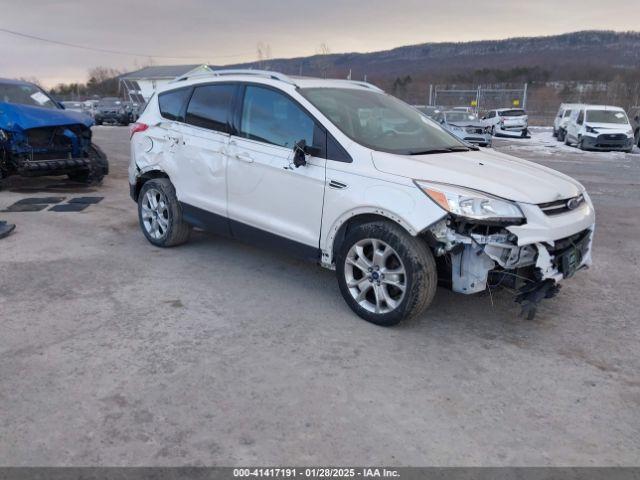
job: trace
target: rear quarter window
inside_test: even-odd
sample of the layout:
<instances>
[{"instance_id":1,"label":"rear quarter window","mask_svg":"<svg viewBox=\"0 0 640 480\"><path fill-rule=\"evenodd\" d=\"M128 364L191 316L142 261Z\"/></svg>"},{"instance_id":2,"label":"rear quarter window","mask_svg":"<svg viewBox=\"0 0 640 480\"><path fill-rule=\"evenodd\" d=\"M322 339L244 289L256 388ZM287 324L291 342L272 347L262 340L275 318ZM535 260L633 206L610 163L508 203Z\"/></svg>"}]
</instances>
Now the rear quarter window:
<instances>
[{"instance_id":1,"label":"rear quarter window","mask_svg":"<svg viewBox=\"0 0 640 480\"><path fill-rule=\"evenodd\" d=\"M191 90L190 88L184 88L182 89L169 91L159 94L158 99L160 112L163 117L170 120L180 121L184 121L184 113L186 103L189 98Z\"/></svg>"}]
</instances>

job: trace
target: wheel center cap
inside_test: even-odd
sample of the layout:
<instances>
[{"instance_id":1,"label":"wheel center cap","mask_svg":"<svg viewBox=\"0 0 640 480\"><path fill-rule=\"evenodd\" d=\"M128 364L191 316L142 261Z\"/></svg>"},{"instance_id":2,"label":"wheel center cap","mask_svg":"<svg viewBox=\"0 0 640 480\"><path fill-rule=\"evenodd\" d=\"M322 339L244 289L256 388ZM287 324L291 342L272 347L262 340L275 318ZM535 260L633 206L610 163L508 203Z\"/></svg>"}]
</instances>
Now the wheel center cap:
<instances>
[{"instance_id":1,"label":"wheel center cap","mask_svg":"<svg viewBox=\"0 0 640 480\"><path fill-rule=\"evenodd\" d=\"M380 278L380 274L376 271L375 271L371 273L373 280L378 280Z\"/></svg>"}]
</instances>

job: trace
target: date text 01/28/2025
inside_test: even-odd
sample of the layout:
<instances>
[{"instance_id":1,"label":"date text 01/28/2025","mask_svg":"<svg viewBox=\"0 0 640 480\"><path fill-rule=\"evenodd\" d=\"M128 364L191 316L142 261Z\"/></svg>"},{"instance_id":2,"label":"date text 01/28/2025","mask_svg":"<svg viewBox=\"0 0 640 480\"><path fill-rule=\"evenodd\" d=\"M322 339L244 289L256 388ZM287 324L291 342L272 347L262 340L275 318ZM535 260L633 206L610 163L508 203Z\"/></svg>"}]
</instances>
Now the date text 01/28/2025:
<instances>
[{"instance_id":1,"label":"date text 01/28/2025","mask_svg":"<svg viewBox=\"0 0 640 480\"><path fill-rule=\"evenodd\" d=\"M251 477L263 477L267 478L271 477L280 478L398 478L399 474L397 470L381 468L321 468L315 467L313 468L237 468L233 470L233 474L234 478Z\"/></svg>"}]
</instances>

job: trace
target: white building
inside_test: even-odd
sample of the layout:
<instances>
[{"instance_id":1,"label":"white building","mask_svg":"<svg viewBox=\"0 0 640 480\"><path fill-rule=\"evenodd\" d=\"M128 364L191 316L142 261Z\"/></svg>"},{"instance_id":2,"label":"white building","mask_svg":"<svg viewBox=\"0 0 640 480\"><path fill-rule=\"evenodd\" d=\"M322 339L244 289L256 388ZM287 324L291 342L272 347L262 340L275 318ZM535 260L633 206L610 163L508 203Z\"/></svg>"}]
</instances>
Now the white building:
<instances>
[{"instance_id":1,"label":"white building","mask_svg":"<svg viewBox=\"0 0 640 480\"><path fill-rule=\"evenodd\" d=\"M164 85L178 77L188 75L192 75L199 72L209 72L213 70L207 65L192 64L194 65L149 66L133 72L127 73L119 77L120 83L124 90L125 95L131 100L135 102L148 101L158 87Z\"/></svg>"}]
</instances>

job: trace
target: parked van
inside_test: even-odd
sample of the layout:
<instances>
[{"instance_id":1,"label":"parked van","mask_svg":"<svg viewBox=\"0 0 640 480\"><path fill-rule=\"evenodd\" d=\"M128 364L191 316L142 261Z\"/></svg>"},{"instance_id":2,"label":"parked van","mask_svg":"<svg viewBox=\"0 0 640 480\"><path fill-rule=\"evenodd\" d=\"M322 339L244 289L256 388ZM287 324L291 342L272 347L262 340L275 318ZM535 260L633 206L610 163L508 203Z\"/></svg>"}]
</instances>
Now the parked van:
<instances>
[{"instance_id":1,"label":"parked van","mask_svg":"<svg viewBox=\"0 0 640 480\"><path fill-rule=\"evenodd\" d=\"M610 151L614 150L631 152L634 145L634 132L625 111L619 107L603 105L583 105L572 112L566 131L565 144L574 145L583 150Z\"/></svg>"},{"instance_id":2,"label":"parked van","mask_svg":"<svg viewBox=\"0 0 640 480\"><path fill-rule=\"evenodd\" d=\"M636 106L631 108L629 112L628 117L630 120L634 134L634 142L640 149L640 106Z\"/></svg>"},{"instance_id":3,"label":"parked van","mask_svg":"<svg viewBox=\"0 0 640 480\"><path fill-rule=\"evenodd\" d=\"M194 226L266 248L278 248L336 271L339 288L348 306L362 318L379 325L392 325L423 312L433 300L438 283L462 294L478 293L492 284L519 290L517 298L530 315L539 300L557 294L559 283L591 264L591 241L595 217L593 205L581 183L552 169L487 149L481 150L455 137L419 111L370 84L355 81L289 77L273 72L227 70L178 80L163 87L151 100L131 130L130 194L137 203L140 228L151 244L166 248L186 242Z\"/></svg>"},{"instance_id":4,"label":"parked van","mask_svg":"<svg viewBox=\"0 0 640 480\"><path fill-rule=\"evenodd\" d=\"M582 106L582 104L562 103L560 107L556 116L554 119L553 130L553 136L557 138L559 141L563 141L566 133L566 126L570 120L572 111Z\"/></svg>"}]
</instances>

